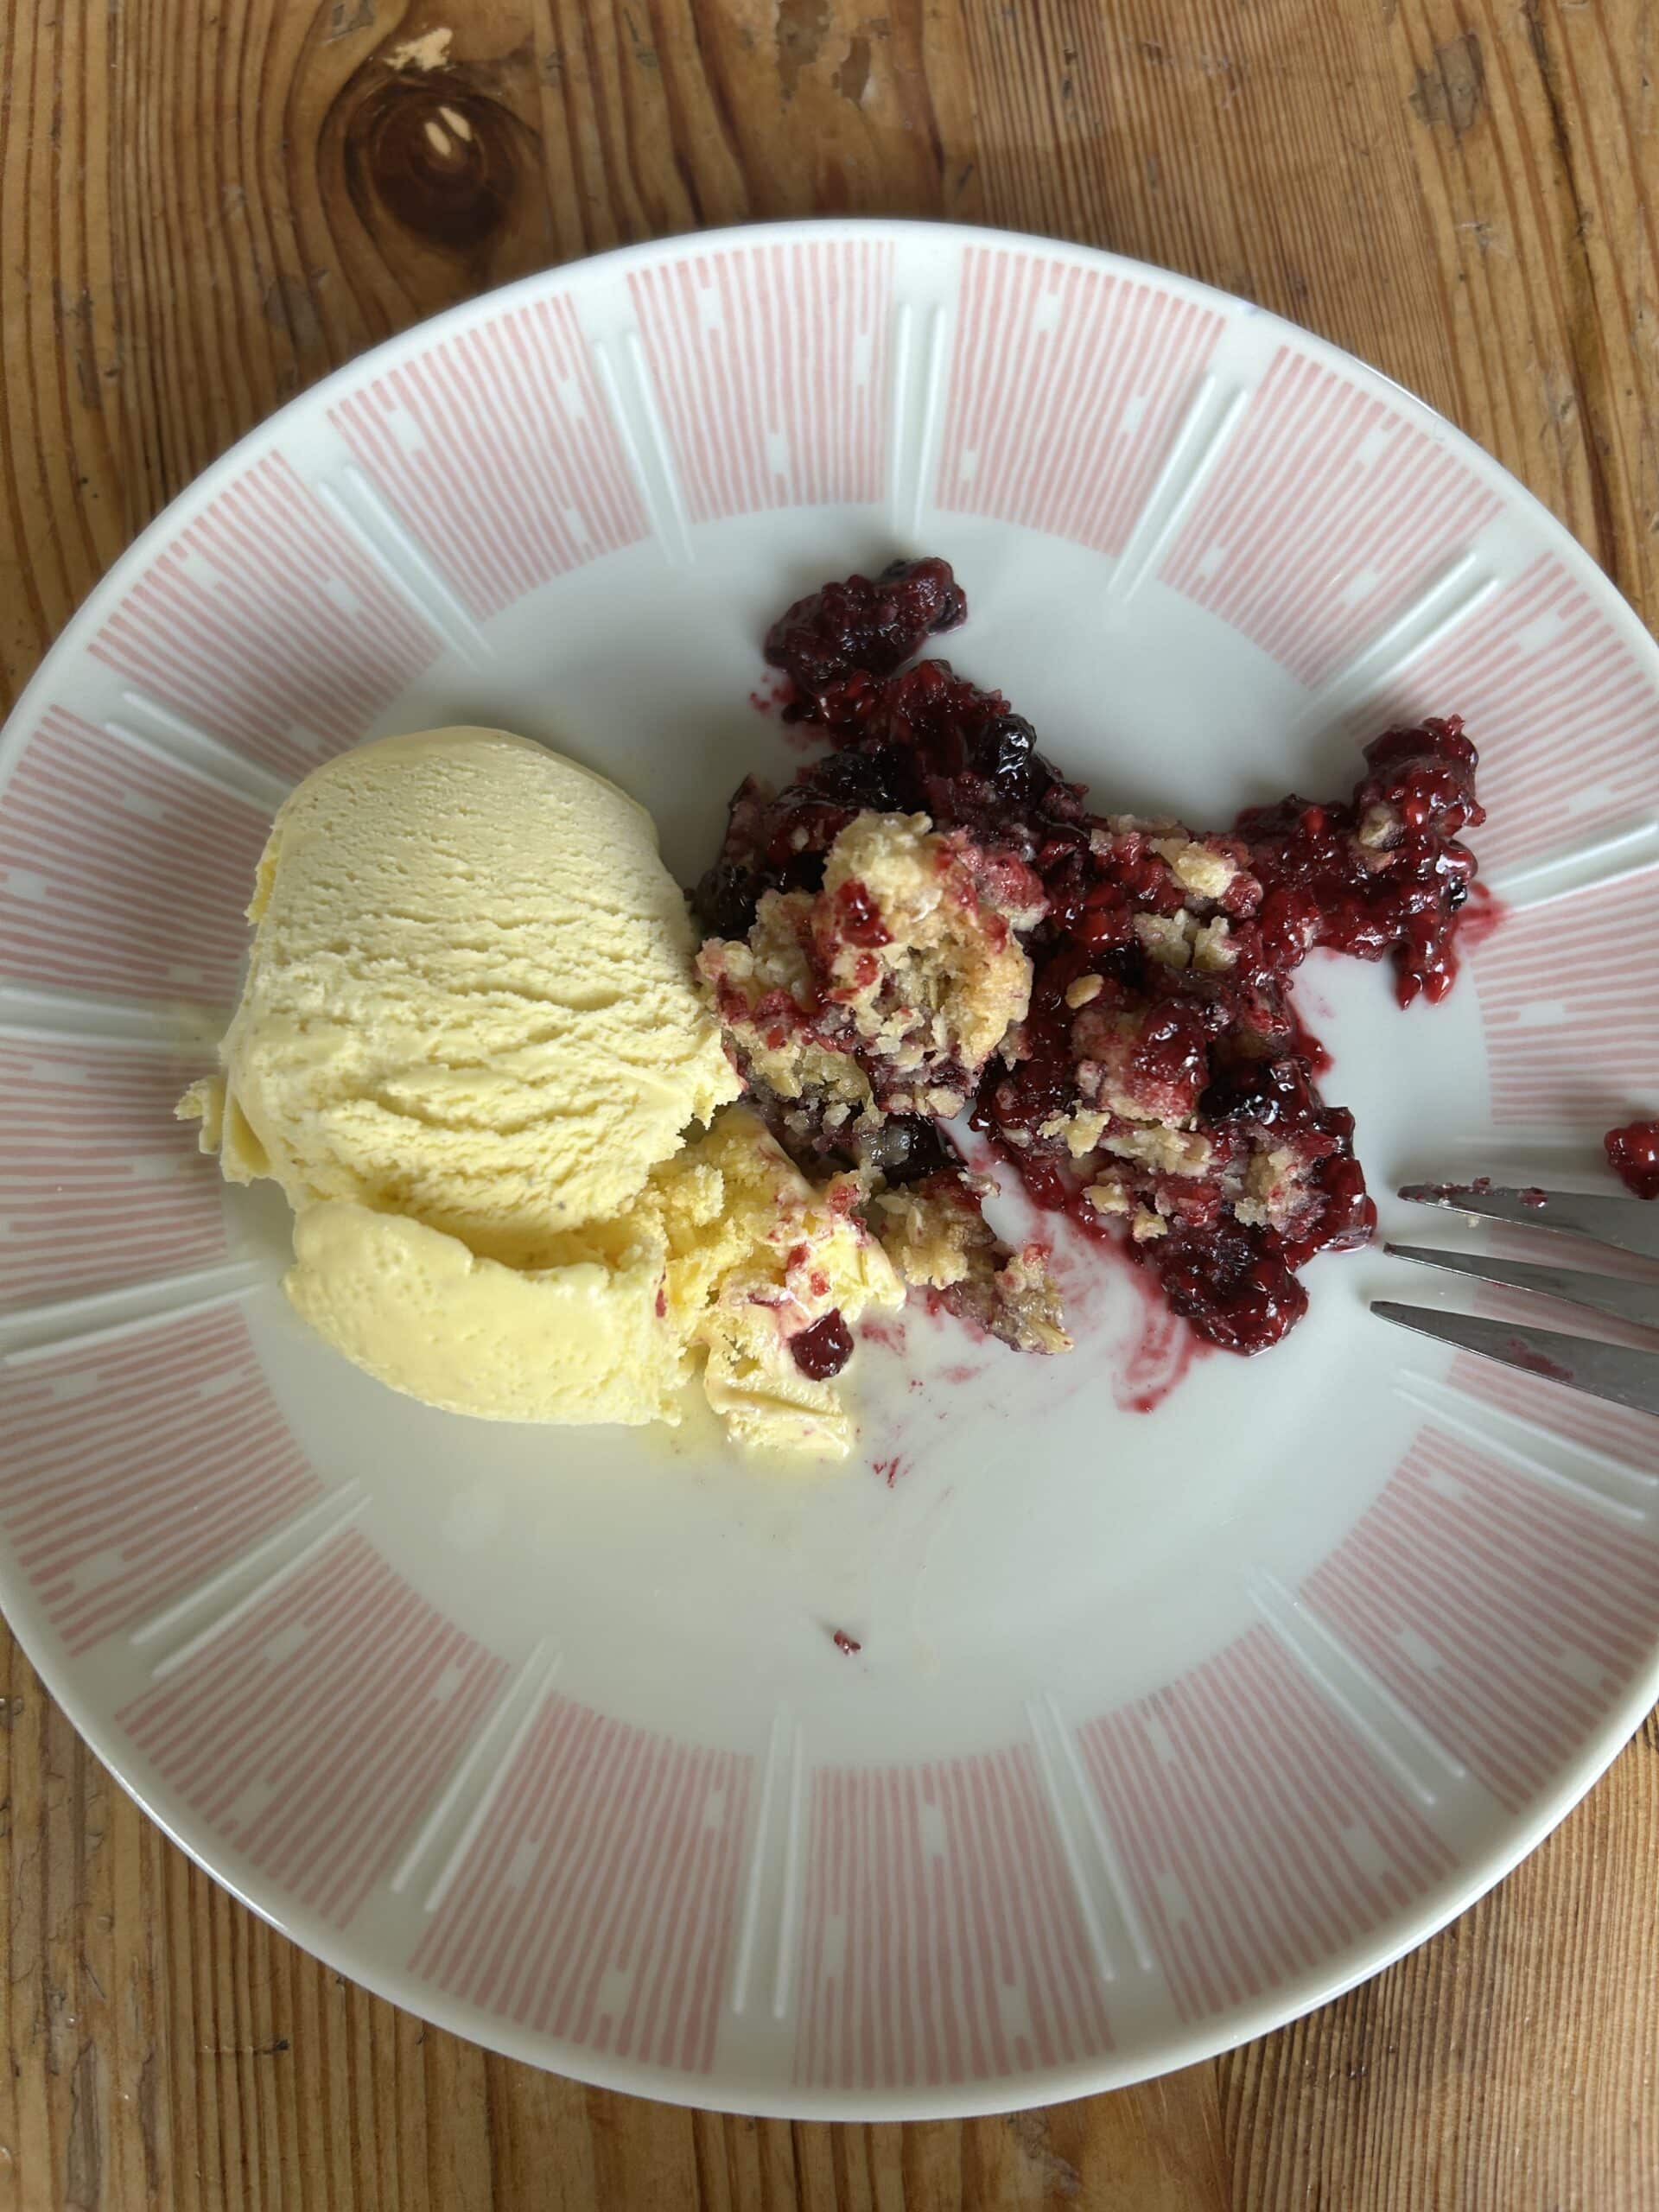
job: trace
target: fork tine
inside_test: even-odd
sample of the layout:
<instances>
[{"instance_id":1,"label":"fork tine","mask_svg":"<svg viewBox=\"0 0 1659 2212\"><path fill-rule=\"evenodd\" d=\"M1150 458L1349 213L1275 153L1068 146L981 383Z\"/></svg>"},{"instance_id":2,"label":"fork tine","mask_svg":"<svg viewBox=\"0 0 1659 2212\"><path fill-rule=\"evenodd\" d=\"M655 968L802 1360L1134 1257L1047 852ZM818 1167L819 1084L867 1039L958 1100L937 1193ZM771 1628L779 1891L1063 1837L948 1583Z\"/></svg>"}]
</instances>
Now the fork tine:
<instances>
[{"instance_id":1,"label":"fork tine","mask_svg":"<svg viewBox=\"0 0 1659 2212\"><path fill-rule=\"evenodd\" d=\"M1510 1223L1575 1232L1644 1257L1659 1259L1659 1206L1638 1198L1554 1192L1535 1187L1476 1189L1469 1185L1419 1184L1401 1186L1397 1196L1408 1201Z\"/></svg>"},{"instance_id":2,"label":"fork tine","mask_svg":"<svg viewBox=\"0 0 1659 2212\"><path fill-rule=\"evenodd\" d=\"M1493 1360L1510 1368L1559 1382L1594 1397L1646 1413L1659 1414L1659 1354L1612 1346L1552 1331L1384 1300L1373 1301L1370 1311L1398 1325Z\"/></svg>"},{"instance_id":3,"label":"fork tine","mask_svg":"<svg viewBox=\"0 0 1659 2212\"><path fill-rule=\"evenodd\" d=\"M1487 1256L1386 1243L1387 1254L1414 1262L1491 1283L1546 1294L1577 1306L1650 1327L1659 1327L1659 1284L1624 1281L1589 1272L1535 1263L1495 1260Z\"/></svg>"}]
</instances>

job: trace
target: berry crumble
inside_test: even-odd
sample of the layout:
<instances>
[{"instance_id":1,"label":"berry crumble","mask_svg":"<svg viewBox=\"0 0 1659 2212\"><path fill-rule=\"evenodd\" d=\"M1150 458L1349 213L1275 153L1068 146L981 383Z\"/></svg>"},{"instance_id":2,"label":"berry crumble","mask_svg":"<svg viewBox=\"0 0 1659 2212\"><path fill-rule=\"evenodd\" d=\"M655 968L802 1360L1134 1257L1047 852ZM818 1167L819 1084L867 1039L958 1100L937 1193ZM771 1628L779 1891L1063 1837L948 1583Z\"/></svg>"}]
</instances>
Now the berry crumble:
<instances>
[{"instance_id":1,"label":"berry crumble","mask_svg":"<svg viewBox=\"0 0 1659 2212\"><path fill-rule=\"evenodd\" d=\"M1363 770L1349 798L1249 808L1224 831L1094 810L1085 786L1062 778L1007 700L917 652L967 618L966 597L945 562L929 558L831 584L791 607L769 632L766 656L787 682L786 716L821 734L831 749L779 792L750 778L732 799L724 847L693 895L704 932L698 969L756 1109L808 1175L855 1172L868 1221L906 1284L1024 1350L1068 1349L1060 1302L1039 1245L1011 1251L983 1220L987 1182L969 1171L947 1124L965 1114L1036 1203L1129 1254L1201 1338L1242 1354L1276 1343L1306 1309L1300 1271L1314 1255L1368 1242L1376 1219L1353 1147L1353 1117L1320 1095L1326 1057L1297 1018L1291 979L1314 946L1393 964L1399 1001L1439 1000L1452 985L1477 862L1459 838L1484 818L1475 794L1476 753L1456 715L1387 731L1364 749Z\"/></svg>"}]
</instances>

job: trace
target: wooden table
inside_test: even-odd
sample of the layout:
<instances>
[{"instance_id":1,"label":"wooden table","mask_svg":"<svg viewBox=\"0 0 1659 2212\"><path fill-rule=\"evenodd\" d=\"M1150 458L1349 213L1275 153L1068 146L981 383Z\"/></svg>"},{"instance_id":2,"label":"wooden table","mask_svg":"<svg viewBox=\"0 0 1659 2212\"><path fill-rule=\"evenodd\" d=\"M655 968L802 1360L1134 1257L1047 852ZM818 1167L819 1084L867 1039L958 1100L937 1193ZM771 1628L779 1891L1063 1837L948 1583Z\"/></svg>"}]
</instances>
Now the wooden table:
<instances>
[{"instance_id":1,"label":"wooden table","mask_svg":"<svg viewBox=\"0 0 1659 2212\"><path fill-rule=\"evenodd\" d=\"M1316 328L1399 378L1482 440L1565 520L1649 620L1659 611L1659 8L1648 0L10 0L0 21L3 538L0 662L9 696L130 536L234 437L362 346L486 285L626 239L752 218L838 212L947 216L1096 241L1210 279ZM1656 1871L1659 1742L1654 1722L1556 1836L1480 1907L1388 1974L1281 2034L1142 2089L967 2126L796 2126L693 2114L587 2089L484 2054L368 1998L273 1935L187 1863L105 1776L8 1640L3 1655L8 2067L0 2068L0 2206L392 2208L941 2212L946 2208L1478 2208L1510 2212L1659 2204Z\"/></svg>"}]
</instances>

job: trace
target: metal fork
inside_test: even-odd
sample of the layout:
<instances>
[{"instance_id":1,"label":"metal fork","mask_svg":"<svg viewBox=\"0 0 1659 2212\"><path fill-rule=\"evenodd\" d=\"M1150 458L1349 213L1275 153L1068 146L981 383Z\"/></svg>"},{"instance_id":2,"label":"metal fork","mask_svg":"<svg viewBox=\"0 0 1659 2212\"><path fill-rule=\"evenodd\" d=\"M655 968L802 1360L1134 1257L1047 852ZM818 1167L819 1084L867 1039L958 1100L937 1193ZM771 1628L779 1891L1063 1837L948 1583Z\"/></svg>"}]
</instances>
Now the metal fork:
<instances>
[{"instance_id":1,"label":"metal fork","mask_svg":"<svg viewBox=\"0 0 1659 2212\"><path fill-rule=\"evenodd\" d=\"M1383 1300L1372 1300L1371 1310L1391 1322L1516 1369L1636 1410L1659 1414L1659 1351L1635 1350L1535 1326ZM1630 1198L1559 1192L1539 1188L1445 1184L1403 1185L1397 1194L1405 1200L1510 1224L1571 1233L1607 1246L1659 1262L1659 1204ZM1585 1310L1659 1331L1659 1281L1630 1281L1580 1269L1389 1243L1383 1249L1393 1256L1498 1286L1543 1294Z\"/></svg>"}]
</instances>

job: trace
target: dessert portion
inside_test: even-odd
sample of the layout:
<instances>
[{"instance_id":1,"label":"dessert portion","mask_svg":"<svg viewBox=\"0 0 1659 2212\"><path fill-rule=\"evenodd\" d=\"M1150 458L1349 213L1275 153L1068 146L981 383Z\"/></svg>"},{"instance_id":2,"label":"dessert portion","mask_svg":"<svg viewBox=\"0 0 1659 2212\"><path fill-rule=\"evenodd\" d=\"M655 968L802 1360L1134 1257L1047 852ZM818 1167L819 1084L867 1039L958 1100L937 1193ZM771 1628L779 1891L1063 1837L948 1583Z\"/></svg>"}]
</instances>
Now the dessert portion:
<instances>
[{"instance_id":1,"label":"dessert portion","mask_svg":"<svg viewBox=\"0 0 1659 2212\"><path fill-rule=\"evenodd\" d=\"M1071 1344L1043 1243L1006 1245L983 1211L996 1185L965 1157L964 1116L1036 1203L1131 1255L1202 1337L1243 1353L1275 1343L1306 1306L1299 1272L1315 1253L1365 1242L1375 1225L1346 1112L1320 1096L1325 1056L1296 1018L1291 980L1314 945L1394 963L1402 1001L1446 990L1476 863L1459 836L1478 822L1474 752L1455 717L1382 734L1348 798L1248 810L1224 831L1098 810L1042 756L1027 721L919 649L966 619L966 599L945 563L928 559L828 586L788 609L766 641L789 685L788 713L829 747L781 792L749 779L732 800L722 852L696 891L701 950L646 814L607 780L509 733L460 728L370 743L315 772L282 807L257 874L250 972L213 1076L181 1101L230 1180L276 1179L295 1209L294 1307L347 1357L396 1389L457 1413L539 1422L675 1422L695 1379L734 1440L835 1456L853 1440L838 1385L861 1315L918 1296L1026 1351L1065 1352ZM1633 1127L1609 1151L1629 1178L1652 1166L1650 1132Z\"/></svg>"},{"instance_id":2,"label":"dessert portion","mask_svg":"<svg viewBox=\"0 0 1659 2212\"><path fill-rule=\"evenodd\" d=\"M964 1109L1039 1205L1129 1251L1201 1337L1242 1353L1274 1344L1306 1308L1299 1272L1316 1253L1365 1243L1376 1224L1345 1112L1319 1094L1325 1055L1297 1020L1290 985L1313 946L1394 963L1400 1001L1440 998L1456 975L1455 940L1477 865L1459 836L1484 818L1473 791L1477 757L1456 716L1385 733L1365 750L1363 772L1347 798L1249 809L1223 832L1100 811L1042 756L1030 722L935 658L905 665L929 638L965 620L966 599L946 563L929 559L831 585L792 606L769 633L766 657L788 677L790 717L820 732L831 749L780 792L749 779L733 798L723 849L696 893L706 937L697 964L759 1109L808 1173L837 1164L863 1176L871 1219L903 1278L1016 1344L1058 1351L1068 1341L1040 1254L999 1247L946 1122Z\"/></svg>"},{"instance_id":3,"label":"dessert portion","mask_svg":"<svg viewBox=\"0 0 1659 2212\"><path fill-rule=\"evenodd\" d=\"M488 1417L556 1422L678 1421L684 1386L696 1375L730 1433L745 1441L830 1455L848 1450L852 1431L834 1382L851 1350L850 1325L868 1305L898 1305L903 1287L843 1178L810 1183L752 1113L733 1104L743 1087L693 982L691 925L645 812L604 779L508 733L461 728L358 747L308 778L280 810L257 875L250 973L213 1076L181 1101L230 1180L276 1179L296 1211L295 1262L285 1287L300 1313L349 1358L394 1387L448 1409Z\"/></svg>"}]
</instances>

